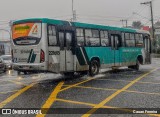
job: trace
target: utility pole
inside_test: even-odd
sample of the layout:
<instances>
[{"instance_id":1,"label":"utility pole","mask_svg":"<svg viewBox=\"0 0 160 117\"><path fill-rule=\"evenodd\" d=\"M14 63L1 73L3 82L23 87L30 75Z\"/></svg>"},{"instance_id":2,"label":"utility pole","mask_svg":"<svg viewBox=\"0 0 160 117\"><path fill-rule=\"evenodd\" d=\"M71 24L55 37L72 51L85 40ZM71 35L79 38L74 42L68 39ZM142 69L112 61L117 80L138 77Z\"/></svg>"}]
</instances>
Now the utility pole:
<instances>
[{"instance_id":1,"label":"utility pole","mask_svg":"<svg viewBox=\"0 0 160 117\"><path fill-rule=\"evenodd\" d=\"M72 20L73 22L76 21L76 10L74 10L74 0L72 0Z\"/></svg>"},{"instance_id":2,"label":"utility pole","mask_svg":"<svg viewBox=\"0 0 160 117\"><path fill-rule=\"evenodd\" d=\"M128 27L128 20L122 20L124 19L120 20L122 23L122 24L124 28L123 22L126 22L126 27Z\"/></svg>"},{"instance_id":3,"label":"utility pole","mask_svg":"<svg viewBox=\"0 0 160 117\"><path fill-rule=\"evenodd\" d=\"M151 18L152 30L152 38L155 39L155 35L154 24L153 14L152 1L148 1L150 2L145 2L140 4L147 5L149 4L150 6L151 14Z\"/></svg>"}]
</instances>

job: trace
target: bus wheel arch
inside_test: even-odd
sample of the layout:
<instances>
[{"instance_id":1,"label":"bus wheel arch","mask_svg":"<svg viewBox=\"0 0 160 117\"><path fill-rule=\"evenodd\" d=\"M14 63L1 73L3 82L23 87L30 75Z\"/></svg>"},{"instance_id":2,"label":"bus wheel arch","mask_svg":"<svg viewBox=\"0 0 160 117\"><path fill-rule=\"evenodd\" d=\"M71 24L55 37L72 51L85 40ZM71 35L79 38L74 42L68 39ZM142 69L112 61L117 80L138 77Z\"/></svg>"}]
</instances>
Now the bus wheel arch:
<instances>
[{"instance_id":1,"label":"bus wheel arch","mask_svg":"<svg viewBox=\"0 0 160 117\"><path fill-rule=\"evenodd\" d=\"M94 57L90 60L89 67L89 75L92 76L97 75L99 73L100 65L100 59L98 57Z\"/></svg>"},{"instance_id":2,"label":"bus wheel arch","mask_svg":"<svg viewBox=\"0 0 160 117\"><path fill-rule=\"evenodd\" d=\"M142 55L138 55L136 62L138 60L141 65L143 64L143 56Z\"/></svg>"},{"instance_id":3,"label":"bus wheel arch","mask_svg":"<svg viewBox=\"0 0 160 117\"><path fill-rule=\"evenodd\" d=\"M142 55L138 55L136 59L136 64L131 66L129 66L127 67L138 71L140 67L140 64L143 64L143 56Z\"/></svg>"}]
</instances>

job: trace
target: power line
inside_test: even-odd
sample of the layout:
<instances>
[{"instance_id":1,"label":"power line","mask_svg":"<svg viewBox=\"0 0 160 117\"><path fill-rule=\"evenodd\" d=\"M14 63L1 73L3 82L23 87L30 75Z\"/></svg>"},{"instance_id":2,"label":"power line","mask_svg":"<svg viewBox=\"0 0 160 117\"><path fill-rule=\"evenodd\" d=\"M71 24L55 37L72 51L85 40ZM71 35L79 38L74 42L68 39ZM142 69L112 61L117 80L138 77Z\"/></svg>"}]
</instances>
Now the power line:
<instances>
[{"instance_id":1,"label":"power line","mask_svg":"<svg viewBox=\"0 0 160 117\"><path fill-rule=\"evenodd\" d=\"M92 17L85 18L77 16L79 17L76 18L81 19L92 19L90 20L101 21L99 20L103 21L107 21L116 22L120 22L120 20L107 19L99 18L95 17L97 18L90 18Z\"/></svg>"},{"instance_id":2,"label":"power line","mask_svg":"<svg viewBox=\"0 0 160 117\"><path fill-rule=\"evenodd\" d=\"M112 18L119 20L127 17L123 17L113 16L106 16L94 15L87 15L77 14L77 15L85 17L93 17L106 19L110 18L114 19Z\"/></svg>"},{"instance_id":3,"label":"power line","mask_svg":"<svg viewBox=\"0 0 160 117\"><path fill-rule=\"evenodd\" d=\"M143 13L141 12L147 7L143 7L143 8L135 12L136 13L141 14L139 13ZM132 18L134 15L133 13L131 16L127 18L127 20L132 19Z\"/></svg>"}]
</instances>

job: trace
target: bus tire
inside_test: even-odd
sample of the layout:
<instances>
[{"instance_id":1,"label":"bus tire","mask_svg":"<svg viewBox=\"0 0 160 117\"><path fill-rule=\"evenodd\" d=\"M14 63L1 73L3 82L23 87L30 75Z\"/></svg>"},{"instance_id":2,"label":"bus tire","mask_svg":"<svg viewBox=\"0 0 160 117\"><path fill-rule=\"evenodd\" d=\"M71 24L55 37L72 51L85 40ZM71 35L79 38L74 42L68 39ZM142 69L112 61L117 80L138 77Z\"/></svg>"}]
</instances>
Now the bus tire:
<instances>
[{"instance_id":1,"label":"bus tire","mask_svg":"<svg viewBox=\"0 0 160 117\"><path fill-rule=\"evenodd\" d=\"M140 66L140 63L138 59L136 61L136 65L130 66L127 67L138 71Z\"/></svg>"},{"instance_id":2,"label":"bus tire","mask_svg":"<svg viewBox=\"0 0 160 117\"><path fill-rule=\"evenodd\" d=\"M27 75L27 72L25 70L24 75Z\"/></svg>"},{"instance_id":3,"label":"bus tire","mask_svg":"<svg viewBox=\"0 0 160 117\"><path fill-rule=\"evenodd\" d=\"M66 72L62 74L67 77L71 76L69 77L74 76L74 72Z\"/></svg>"},{"instance_id":4,"label":"bus tire","mask_svg":"<svg viewBox=\"0 0 160 117\"><path fill-rule=\"evenodd\" d=\"M139 70L140 64L139 60L137 58L136 65L135 64L134 69L138 71Z\"/></svg>"},{"instance_id":5,"label":"bus tire","mask_svg":"<svg viewBox=\"0 0 160 117\"><path fill-rule=\"evenodd\" d=\"M19 76L21 72L19 71L17 71L17 73Z\"/></svg>"},{"instance_id":6,"label":"bus tire","mask_svg":"<svg viewBox=\"0 0 160 117\"><path fill-rule=\"evenodd\" d=\"M92 76L97 75L99 72L99 62L97 60L93 60L90 62L89 69L89 75Z\"/></svg>"}]
</instances>

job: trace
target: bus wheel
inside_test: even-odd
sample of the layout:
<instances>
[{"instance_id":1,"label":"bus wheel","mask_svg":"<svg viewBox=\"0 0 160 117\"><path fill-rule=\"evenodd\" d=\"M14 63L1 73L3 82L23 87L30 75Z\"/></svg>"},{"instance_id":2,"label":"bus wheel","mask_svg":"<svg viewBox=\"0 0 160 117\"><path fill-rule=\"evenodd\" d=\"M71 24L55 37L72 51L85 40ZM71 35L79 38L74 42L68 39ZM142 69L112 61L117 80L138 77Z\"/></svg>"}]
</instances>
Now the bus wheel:
<instances>
[{"instance_id":1,"label":"bus wheel","mask_svg":"<svg viewBox=\"0 0 160 117\"><path fill-rule=\"evenodd\" d=\"M19 76L21 72L19 71L17 71L17 73Z\"/></svg>"},{"instance_id":2,"label":"bus wheel","mask_svg":"<svg viewBox=\"0 0 160 117\"><path fill-rule=\"evenodd\" d=\"M138 71L140 66L140 63L138 59L136 62L136 66L135 64L134 69Z\"/></svg>"},{"instance_id":3,"label":"bus wheel","mask_svg":"<svg viewBox=\"0 0 160 117\"><path fill-rule=\"evenodd\" d=\"M97 75L99 72L99 64L97 60L93 60L90 62L89 69L89 75L92 76Z\"/></svg>"},{"instance_id":4,"label":"bus wheel","mask_svg":"<svg viewBox=\"0 0 160 117\"><path fill-rule=\"evenodd\" d=\"M25 75L27 75L27 72L24 72Z\"/></svg>"},{"instance_id":5,"label":"bus wheel","mask_svg":"<svg viewBox=\"0 0 160 117\"><path fill-rule=\"evenodd\" d=\"M136 64L137 65L129 66L127 67L138 71L140 66L140 63L137 59Z\"/></svg>"},{"instance_id":6,"label":"bus wheel","mask_svg":"<svg viewBox=\"0 0 160 117\"><path fill-rule=\"evenodd\" d=\"M71 76L69 77L74 76L74 72L67 72L62 74L67 77Z\"/></svg>"}]
</instances>

